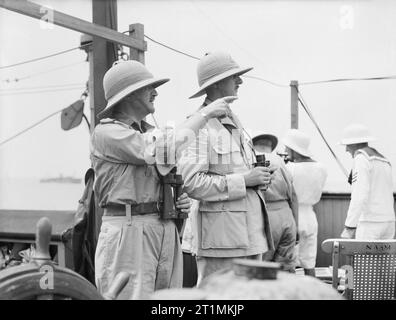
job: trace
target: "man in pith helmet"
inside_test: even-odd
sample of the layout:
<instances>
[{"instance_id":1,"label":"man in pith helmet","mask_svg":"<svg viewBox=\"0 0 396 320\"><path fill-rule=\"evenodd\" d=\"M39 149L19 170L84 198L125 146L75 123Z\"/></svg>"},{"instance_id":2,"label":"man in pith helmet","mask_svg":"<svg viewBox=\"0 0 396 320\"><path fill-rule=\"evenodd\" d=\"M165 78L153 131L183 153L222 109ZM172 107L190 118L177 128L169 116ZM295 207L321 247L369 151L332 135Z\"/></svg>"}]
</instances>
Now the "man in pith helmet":
<instances>
[{"instance_id":1,"label":"man in pith helmet","mask_svg":"<svg viewBox=\"0 0 396 320\"><path fill-rule=\"evenodd\" d=\"M392 171L390 162L381 154L375 149L369 146L368 143L375 140L366 126L359 124L352 124L344 129L342 142L340 143L346 146L346 151L351 154L353 161L353 166L351 180L352 187L351 198L344 229L341 235L344 238L355 238L359 240L370 240L393 239L395 234L395 219L392 176Z\"/></svg>"},{"instance_id":2,"label":"man in pith helmet","mask_svg":"<svg viewBox=\"0 0 396 320\"><path fill-rule=\"evenodd\" d=\"M232 110L226 117L210 119L200 133L196 142L191 144L180 161L179 166L184 179L184 187L189 196L199 201L196 220L197 225L193 229L197 230L197 257L199 281L217 271L231 266L233 258L248 258L261 260L262 254L274 248L263 197L257 187L270 184L270 173L268 168L260 167L254 167L255 157L251 141L245 133L242 124ZM233 60L229 54L221 52L207 53L199 62L197 69L199 88L190 98L205 96L205 100L199 109L204 114L212 101L227 96L237 96L239 87L242 83L241 75L253 68L242 68Z\"/></svg>"},{"instance_id":3,"label":"man in pith helmet","mask_svg":"<svg viewBox=\"0 0 396 320\"><path fill-rule=\"evenodd\" d=\"M273 171L271 183L263 193L268 213L275 249L275 251L269 251L265 254L264 259L281 263L283 270L295 272L296 262L296 252L295 248L296 244L297 229L296 225L298 221L298 201L293 184L292 177L288 171L282 158L274 152L278 144L278 139L275 135L265 132L261 132L252 138L256 154L264 154L270 165L270 170Z\"/></svg>"},{"instance_id":4,"label":"man in pith helmet","mask_svg":"<svg viewBox=\"0 0 396 320\"><path fill-rule=\"evenodd\" d=\"M313 206L320 201L322 193L327 177L327 171L323 164L314 160L311 151L309 150L310 140L309 136L300 130L294 129L289 129L282 140L286 148L286 151L290 160L286 166L292 176L293 184L297 197L299 206L298 213L298 222L299 242L296 247L297 251L297 264L304 269L305 275L315 276L315 270L317 250L317 243L318 225L316 215Z\"/></svg>"},{"instance_id":5,"label":"man in pith helmet","mask_svg":"<svg viewBox=\"0 0 396 320\"><path fill-rule=\"evenodd\" d=\"M176 151L184 140L184 136L179 133L183 129L196 133L210 118L225 115L229 108L225 99L218 100L208 106L208 112L204 115L197 112L173 131L164 131L155 129L144 120L145 116L154 112L154 101L157 95L156 88L170 79L156 78L138 61L120 61L113 65L104 76L103 83L107 104L103 111L99 113L100 122L96 127L91 138L91 157L96 176L94 188L97 202L104 209L104 213L95 256L95 274L97 287L101 293L106 292L117 274L122 271L135 273L137 277L132 277L119 296L120 299L147 298L155 290L182 286L182 253L175 221L171 219L165 220L160 217L163 206L161 176L167 174L176 164L166 160L173 157L164 157L165 144L175 141ZM176 207L184 213L188 213L190 209L190 200L184 192L177 200Z\"/></svg>"}]
</instances>

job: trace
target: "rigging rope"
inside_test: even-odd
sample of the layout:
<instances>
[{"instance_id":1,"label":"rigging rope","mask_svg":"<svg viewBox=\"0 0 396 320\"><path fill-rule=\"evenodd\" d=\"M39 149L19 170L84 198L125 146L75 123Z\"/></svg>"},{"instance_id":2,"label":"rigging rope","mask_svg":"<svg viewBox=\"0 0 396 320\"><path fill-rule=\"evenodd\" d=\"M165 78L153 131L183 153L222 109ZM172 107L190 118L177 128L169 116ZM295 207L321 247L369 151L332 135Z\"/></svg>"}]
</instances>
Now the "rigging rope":
<instances>
[{"instance_id":1,"label":"rigging rope","mask_svg":"<svg viewBox=\"0 0 396 320\"><path fill-rule=\"evenodd\" d=\"M4 69L13 67L21 65L38 61L42 60L59 55L69 52L74 51L72 50L80 49L86 46L91 45L91 43L89 43L87 44L72 48L62 51L56 53L41 57L28 60L13 64L4 66L0 66L0 69Z\"/></svg>"},{"instance_id":2,"label":"rigging rope","mask_svg":"<svg viewBox=\"0 0 396 320\"><path fill-rule=\"evenodd\" d=\"M348 179L348 173L346 169L341 162L335 153L326 139L323 133L308 107L304 101L304 100L300 92L297 87L296 88L298 95L298 99L303 108L306 112L309 117L318 131L323 140L333 156L344 174Z\"/></svg>"}]
</instances>

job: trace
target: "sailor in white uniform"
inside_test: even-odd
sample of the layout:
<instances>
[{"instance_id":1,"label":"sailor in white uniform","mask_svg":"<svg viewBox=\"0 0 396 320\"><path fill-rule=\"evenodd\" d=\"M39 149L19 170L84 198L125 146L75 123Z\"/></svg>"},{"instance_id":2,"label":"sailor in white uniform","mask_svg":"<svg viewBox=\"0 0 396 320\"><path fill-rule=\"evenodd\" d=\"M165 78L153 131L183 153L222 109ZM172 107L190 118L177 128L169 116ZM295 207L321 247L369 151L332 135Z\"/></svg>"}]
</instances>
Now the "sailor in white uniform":
<instances>
[{"instance_id":1,"label":"sailor in white uniform","mask_svg":"<svg viewBox=\"0 0 396 320\"><path fill-rule=\"evenodd\" d=\"M375 140L370 134L368 128L359 124L352 124L345 129L341 144L346 145L346 151L352 155L354 162L351 182L352 186L351 199L345 223L345 227L341 235L342 238L355 238L359 240L370 240L393 239L395 234L395 219L391 164L385 157L376 150L368 146L368 142Z\"/></svg>"}]
</instances>

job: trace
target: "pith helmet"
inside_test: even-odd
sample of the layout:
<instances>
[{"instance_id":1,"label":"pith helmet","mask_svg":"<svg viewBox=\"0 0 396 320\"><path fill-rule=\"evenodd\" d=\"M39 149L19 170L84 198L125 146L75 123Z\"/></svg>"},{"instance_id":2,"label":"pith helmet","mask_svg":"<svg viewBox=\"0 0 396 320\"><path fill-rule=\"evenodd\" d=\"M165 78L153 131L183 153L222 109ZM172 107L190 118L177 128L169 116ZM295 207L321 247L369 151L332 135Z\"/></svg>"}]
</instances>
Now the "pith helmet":
<instances>
[{"instance_id":1,"label":"pith helmet","mask_svg":"<svg viewBox=\"0 0 396 320\"><path fill-rule=\"evenodd\" d=\"M252 139L253 144L257 143L259 140L263 139L270 140L272 143L272 152L277 146L278 142L278 138L274 135L269 133L261 132L259 134L255 135Z\"/></svg>"},{"instance_id":2,"label":"pith helmet","mask_svg":"<svg viewBox=\"0 0 396 320\"><path fill-rule=\"evenodd\" d=\"M214 52L212 53L207 53L199 62L197 68L197 73L199 88L190 98L195 98L201 96L205 93L205 89L217 82L234 75L241 75L253 69L252 67L245 68L241 68L232 58L229 54L222 52Z\"/></svg>"},{"instance_id":3,"label":"pith helmet","mask_svg":"<svg viewBox=\"0 0 396 320\"><path fill-rule=\"evenodd\" d=\"M298 153L302 155L307 157L311 157L312 155L309 149L310 139L308 135L297 129L290 129L282 140L283 144Z\"/></svg>"},{"instance_id":4,"label":"pith helmet","mask_svg":"<svg viewBox=\"0 0 396 320\"><path fill-rule=\"evenodd\" d=\"M118 102L131 93L139 89L149 86L158 87L170 80L166 78L155 78L144 65L137 61L131 60L126 61L120 60L115 62L111 68L104 74L103 83L104 91L107 102L106 108L97 115L99 119L109 116L112 108Z\"/></svg>"},{"instance_id":5,"label":"pith helmet","mask_svg":"<svg viewBox=\"0 0 396 320\"><path fill-rule=\"evenodd\" d=\"M369 142L375 140L375 139L370 133L369 129L365 126L361 124L351 124L344 129L343 133L343 137L340 143L340 144L347 145L353 144L364 143Z\"/></svg>"}]
</instances>

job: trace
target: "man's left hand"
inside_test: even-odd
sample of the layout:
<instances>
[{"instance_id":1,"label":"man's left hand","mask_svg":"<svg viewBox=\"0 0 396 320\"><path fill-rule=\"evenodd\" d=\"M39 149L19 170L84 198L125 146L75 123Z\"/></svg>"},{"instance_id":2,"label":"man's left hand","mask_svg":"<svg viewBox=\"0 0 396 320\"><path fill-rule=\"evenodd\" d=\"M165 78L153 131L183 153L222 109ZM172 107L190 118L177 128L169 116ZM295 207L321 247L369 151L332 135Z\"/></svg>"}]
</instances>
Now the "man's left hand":
<instances>
[{"instance_id":1,"label":"man's left hand","mask_svg":"<svg viewBox=\"0 0 396 320\"><path fill-rule=\"evenodd\" d=\"M176 202L176 208L181 210L183 213L187 213L187 215L190 211L191 205L191 201L187 194L185 193L183 193L178 199Z\"/></svg>"}]
</instances>

